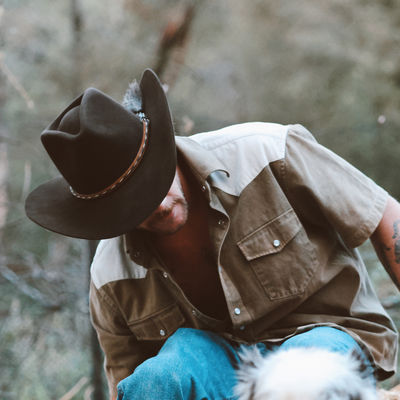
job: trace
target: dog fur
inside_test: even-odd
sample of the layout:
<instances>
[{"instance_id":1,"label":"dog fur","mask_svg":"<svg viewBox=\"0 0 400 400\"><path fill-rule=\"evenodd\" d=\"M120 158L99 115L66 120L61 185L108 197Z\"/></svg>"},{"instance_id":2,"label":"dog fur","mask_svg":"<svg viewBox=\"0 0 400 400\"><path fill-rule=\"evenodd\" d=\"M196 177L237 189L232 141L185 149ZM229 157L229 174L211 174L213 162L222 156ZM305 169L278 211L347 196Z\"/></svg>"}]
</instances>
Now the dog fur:
<instances>
[{"instance_id":1,"label":"dog fur","mask_svg":"<svg viewBox=\"0 0 400 400\"><path fill-rule=\"evenodd\" d=\"M314 348L296 348L285 350L279 350L264 358L255 346L252 350L246 349L240 354L242 363L238 372L238 378L239 382L235 389L236 394L240 400L377 400L377 396L374 382L359 354L355 351L345 354Z\"/></svg>"}]
</instances>

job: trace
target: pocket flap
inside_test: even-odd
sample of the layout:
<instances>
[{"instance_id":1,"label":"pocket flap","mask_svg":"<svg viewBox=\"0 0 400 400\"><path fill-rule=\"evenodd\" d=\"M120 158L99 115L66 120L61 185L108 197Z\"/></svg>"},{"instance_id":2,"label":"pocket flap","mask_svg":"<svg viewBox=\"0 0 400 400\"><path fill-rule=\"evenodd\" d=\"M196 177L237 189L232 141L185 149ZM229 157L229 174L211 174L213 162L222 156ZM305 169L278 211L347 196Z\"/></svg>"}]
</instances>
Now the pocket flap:
<instances>
[{"instance_id":1,"label":"pocket flap","mask_svg":"<svg viewBox=\"0 0 400 400\"><path fill-rule=\"evenodd\" d=\"M252 260L256 258L281 251L288 242L298 233L301 228L301 224L293 209L290 209L276 218L270 221L242 239L237 244L241 251L248 261Z\"/></svg>"},{"instance_id":2,"label":"pocket flap","mask_svg":"<svg viewBox=\"0 0 400 400\"><path fill-rule=\"evenodd\" d=\"M131 330L135 335L138 340L162 340L167 338L173 334L178 328L182 326L185 321L185 319L179 308L178 304L174 303L167 307L149 316L139 320L127 323Z\"/></svg>"}]
</instances>

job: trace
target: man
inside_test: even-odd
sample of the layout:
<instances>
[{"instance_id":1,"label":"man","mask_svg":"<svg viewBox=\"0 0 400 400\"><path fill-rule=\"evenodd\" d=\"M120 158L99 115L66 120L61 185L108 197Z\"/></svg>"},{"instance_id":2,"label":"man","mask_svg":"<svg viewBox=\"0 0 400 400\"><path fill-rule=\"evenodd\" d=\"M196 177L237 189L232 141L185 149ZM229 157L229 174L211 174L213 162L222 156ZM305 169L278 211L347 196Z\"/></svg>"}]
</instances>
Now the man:
<instances>
[{"instance_id":1,"label":"man","mask_svg":"<svg viewBox=\"0 0 400 400\"><path fill-rule=\"evenodd\" d=\"M151 70L146 70L139 85L132 85L125 99L125 108L96 89L89 89L60 114L41 136L43 144L62 175L41 185L31 193L26 202L26 214L41 226L64 235L88 239L108 239L100 242L93 264L90 296L92 321L105 354L105 367L112 399L199 399L232 399L240 344L256 344L265 355L270 349L304 346L316 346L342 352L356 349L381 380L391 376L395 368L398 338L395 327L376 297L359 254L355 248L370 237L383 264L398 287L400 279L400 205L382 189L339 157L318 144L304 127L259 123L236 125L217 131L174 140L173 126L167 101L159 80Z\"/></svg>"}]
</instances>

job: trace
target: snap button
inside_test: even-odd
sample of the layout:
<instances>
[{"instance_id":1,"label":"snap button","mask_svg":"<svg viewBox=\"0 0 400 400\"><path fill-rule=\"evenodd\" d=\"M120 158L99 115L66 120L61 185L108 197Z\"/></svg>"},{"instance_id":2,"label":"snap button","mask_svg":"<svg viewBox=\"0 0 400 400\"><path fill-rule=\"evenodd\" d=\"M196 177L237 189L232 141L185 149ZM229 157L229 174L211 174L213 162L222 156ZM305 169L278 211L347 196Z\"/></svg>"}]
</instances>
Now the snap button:
<instances>
[{"instance_id":1,"label":"snap button","mask_svg":"<svg viewBox=\"0 0 400 400\"><path fill-rule=\"evenodd\" d=\"M168 276L169 275L165 272L163 272L163 275L166 279Z\"/></svg>"},{"instance_id":2,"label":"snap button","mask_svg":"<svg viewBox=\"0 0 400 400\"><path fill-rule=\"evenodd\" d=\"M160 330L160 334L161 336L165 336L165 331L164 330Z\"/></svg>"},{"instance_id":3,"label":"snap button","mask_svg":"<svg viewBox=\"0 0 400 400\"><path fill-rule=\"evenodd\" d=\"M196 316L197 314L198 313L194 310L192 310L192 314Z\"/></svg>"},{"instance_id":4,"label":"snap button","mask_svg":"<svg viewBox=\"0 0 400 400\"><path fill-rule=\"evenodd\" d=\"M133 254L134 258L138 258L140 256L140 252L136 252Z\"/></svg>"},{"instance_id":5,"label":"snap button","mask_svg":"<svg viewBox=\"0 0 400 400\"><path fill-rule=\"evenodd\" d=\"M239 308L235 308L234 312L235 312L236 315L240 315L241 314L241 310Z\"/></svg>"},{"instance_id":6,"label":"snap button","mask_svg":"<svg viewBox=\"0 0 400 400\"><path fill-rule=\"evenodd\" d=\"M273 241L274 248L275 247L279 247L280 245L280 241L276 239Z\"/></svg>"},{"instance_id":7,"label":"snap button","mask_svg":"<svg viewBox=\"0 0 400 400\"><path fill-rule=\"evenodd\" d=\"M225 225L225 221L223 220L219 220L218 223L219 226L222 227Z\"/></svg>"},{"instance_id":8,"label":"snap button","mask_svg":"<svg viewBox=\"0 0 400 400\"><path fill-rule=\"evenodd\" d=\"M206 189L206 186L203 185L202 188L203 193Z\"/></svg>"}]
</instances>

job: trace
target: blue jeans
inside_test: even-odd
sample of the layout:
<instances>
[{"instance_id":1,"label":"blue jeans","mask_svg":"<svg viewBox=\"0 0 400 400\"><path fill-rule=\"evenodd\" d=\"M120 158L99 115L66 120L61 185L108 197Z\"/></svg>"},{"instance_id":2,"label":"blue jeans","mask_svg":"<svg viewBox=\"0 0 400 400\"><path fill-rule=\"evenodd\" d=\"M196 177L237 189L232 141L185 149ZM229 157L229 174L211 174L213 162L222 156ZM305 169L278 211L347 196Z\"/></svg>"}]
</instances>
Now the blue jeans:
<instances>
[{"instance_id":1,"label":"blue jeans","mask_svg":"<svg viewBox=\"0 0 400 400\"><path fill-rule=\"evenodd\" d=\"M232 400L237 399L232 392L236 382L236 368L240 362L238 355L240 347L234 347L219 334L187 328L180 328L167 340L156 357L150 358L136 368L133 374L120 382L118 386L118 400ZM293 337L285 341L279 348L286 349L293 347L318 347L345 353L356 348L362 353L361 348L351 336L340 330L329 327L318 327ZM272 350L261 344L256 345L264 355Z\"/></svg>"}]
</instances>

